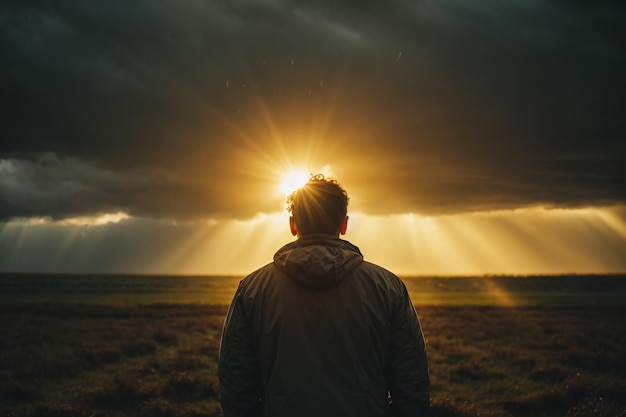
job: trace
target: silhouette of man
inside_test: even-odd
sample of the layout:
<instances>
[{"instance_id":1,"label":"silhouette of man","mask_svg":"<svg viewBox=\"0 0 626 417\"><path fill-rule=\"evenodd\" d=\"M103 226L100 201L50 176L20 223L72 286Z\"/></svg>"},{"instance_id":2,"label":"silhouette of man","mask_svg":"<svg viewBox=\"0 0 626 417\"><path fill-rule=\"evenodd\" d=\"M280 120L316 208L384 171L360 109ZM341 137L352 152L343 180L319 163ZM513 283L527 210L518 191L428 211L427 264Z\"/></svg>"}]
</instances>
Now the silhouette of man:
<instances>
[{"instance_id":1,"label":"silhouette of man","mask_svg":"<svg viewBox=\"0 0 626 417\"><path fill-rule=\"evenodd\" d=\"M424 416L429 412L429 379L426 349L419 320L404 284L396 275L374 264L364 261L360 249L338 236L345 234L348 222L347 211L348 195L337 181L313 174L307 183L287 198L291 233L299 238L276 251L273 262L254 272L241 281L227 314L221 341L219 364L219 384L224 417L308 417Z\"/></svg>"}]
</instances>

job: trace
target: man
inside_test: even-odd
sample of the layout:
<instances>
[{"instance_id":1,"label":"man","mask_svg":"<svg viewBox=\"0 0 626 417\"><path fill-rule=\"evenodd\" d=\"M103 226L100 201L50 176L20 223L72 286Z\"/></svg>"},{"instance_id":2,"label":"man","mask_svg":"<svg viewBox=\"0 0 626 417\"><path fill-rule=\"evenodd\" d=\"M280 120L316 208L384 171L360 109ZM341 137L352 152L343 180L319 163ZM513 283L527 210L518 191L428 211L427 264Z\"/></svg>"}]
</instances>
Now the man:
<instances>
[{"instance_id":1,"label":"man","mask_svg":"<svg viewBox=\"0 0 626 417\"><path fill-rule=\"evenodd\" d=\"M347 229L347 192L335 181L316 174L307 183L288 198L289 221L292 234L299 239L286 245L275 254L273 262L254 272L241 281L226 317L220 350L219 369L221 404L225 417L263 416L268 417L403 416L420 417L429 412L429 378L425 343L418 318L403 282L391 272L364 260L358 248L340 237Z\"/></svg>"}]
</instances>

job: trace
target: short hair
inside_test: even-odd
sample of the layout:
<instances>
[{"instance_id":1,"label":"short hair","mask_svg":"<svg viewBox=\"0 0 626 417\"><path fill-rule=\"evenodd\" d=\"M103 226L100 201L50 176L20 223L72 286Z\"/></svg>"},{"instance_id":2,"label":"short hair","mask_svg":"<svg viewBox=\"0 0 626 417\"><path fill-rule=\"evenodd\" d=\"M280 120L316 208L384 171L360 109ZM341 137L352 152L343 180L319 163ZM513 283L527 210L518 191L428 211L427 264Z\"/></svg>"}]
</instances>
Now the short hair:
<instances>
[{"instance_id":1,"label":"short hair","mask_svg":"<svg viewBox=\"0 0 626 417\"><path fill-rule=\"evenodd\" d=\"M316 233L335 235L339 233L343 221L347 213L347 207L349 199L346 191L336 180L326 177L322 174L310 174L308 182L287 197L287 210L293 217L300 235L303 236Z\"/></svg>"}]
</instances>

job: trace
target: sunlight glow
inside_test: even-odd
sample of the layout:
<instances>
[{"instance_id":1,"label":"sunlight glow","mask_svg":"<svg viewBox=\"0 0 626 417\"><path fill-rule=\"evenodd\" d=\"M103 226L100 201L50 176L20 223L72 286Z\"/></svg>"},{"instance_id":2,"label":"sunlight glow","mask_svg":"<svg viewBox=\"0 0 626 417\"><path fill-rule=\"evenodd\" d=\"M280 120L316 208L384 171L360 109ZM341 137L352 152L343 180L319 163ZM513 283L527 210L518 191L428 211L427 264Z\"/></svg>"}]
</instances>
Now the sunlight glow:
<instances>
[{"instance_id":1,"label":"sunlight glow","mask_svg":"<svg viewBox=\"0 0 626 417\"><path fill-rule=\"evenodd\" d=\"M421 275L508 275L586 273L614 273L626 271L626 207L599 207L569 210L534 208L504 211L435 216L422 216L411 213L381 216L351 212L346 239L358 246L367 260L381 265L402 276ZM130 217L121 213L59 221L47 219L14 220L0 224L0 270L35 272L99 272L179 274L246 274L271 261L275 250L294 239L289 230L287 213L281 212L267 212L248 219L213 219L173 223L169 220ZM515 301L499 288L493 286L481 290L488 292L506 305Z\"/></svg>"},{"instance_id":2,"label":"sunlight glow","mask_svg":"<svg viewBox=\"0 0 626 417\"><path fill-rule=\"evenodd\" d=\"M129 215L123 212L118 212L114 213L106 213L90 216L82 216L67 218L59 220L55 220L48 217L34 217L26 219L22 219L20 223L22 222L27 225L33 225L31 226L52 224L62 226L101 226L113 223L114 224L118 223L124 220L130 219Z\"/></svg>"},{"instance_id":3,"label":"sunlight glow","mask_svg":"<svg viewBox=\"0 0 626 417\"><path fill-rule=\"evenodd\" d=\"M304 185L309 180L309 175L305 171L301 170L293 170L287 174L280 185L280 191L286 196L290 195L293 192Z\"/></svg>"},{"instance_id":4,"label":"sunlight glow","mask_svg":"<svg viewBox=\"0 0 626 417\"><path fill-rule=\"evenodd\" d=\"M129 217L126 213L120 212L115 213L107 213L95 216L84 216L66 219L59 221L60 224L65 225L90 226L100 226L105 225L111 223L119 223L120 221L128 219Z\"/></svg>"},{"instance_id":5,"label":"sunlight glow","mask_svg":"<svg viewBox=\"0 0 626 417\"><path fill-rule=\"evenodd\" d=\"M619 210L612 208L576 209L563 210L537 208L426 217L412 214L381 216L369 216L358 213L351 213L347 239L358 245L370 261L384 265L402 275L465 275L520 274L609 273L626 271L625 221ZM394 242L390 246L380 242Z\"/></svg>"}]
</instances>

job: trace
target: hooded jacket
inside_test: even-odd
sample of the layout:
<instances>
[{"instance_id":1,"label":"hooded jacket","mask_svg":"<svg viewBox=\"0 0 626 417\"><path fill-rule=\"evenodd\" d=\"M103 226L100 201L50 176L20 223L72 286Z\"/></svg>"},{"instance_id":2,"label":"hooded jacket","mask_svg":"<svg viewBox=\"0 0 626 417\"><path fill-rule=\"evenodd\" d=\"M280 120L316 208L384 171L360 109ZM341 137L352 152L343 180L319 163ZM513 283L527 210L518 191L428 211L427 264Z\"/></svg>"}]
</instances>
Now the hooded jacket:
<instances>
[{"instance_id":1,"label":"hooded jacket","mask_svg":"<svg viewBox=\"0 0 626 417\"><path fill-rule=\"evenodd\" d=\"M256 271L241 281L226 317L220 350L219 373L221 404L225 417L265 416L270 417L343 417L422 416L429 412L429 379L425 343L418 318L403 282L391 272L364 260L359 248L346 241L329 235L310 235L286 245L275 254L273 262Z\"/></svg>"}]
</instances>

